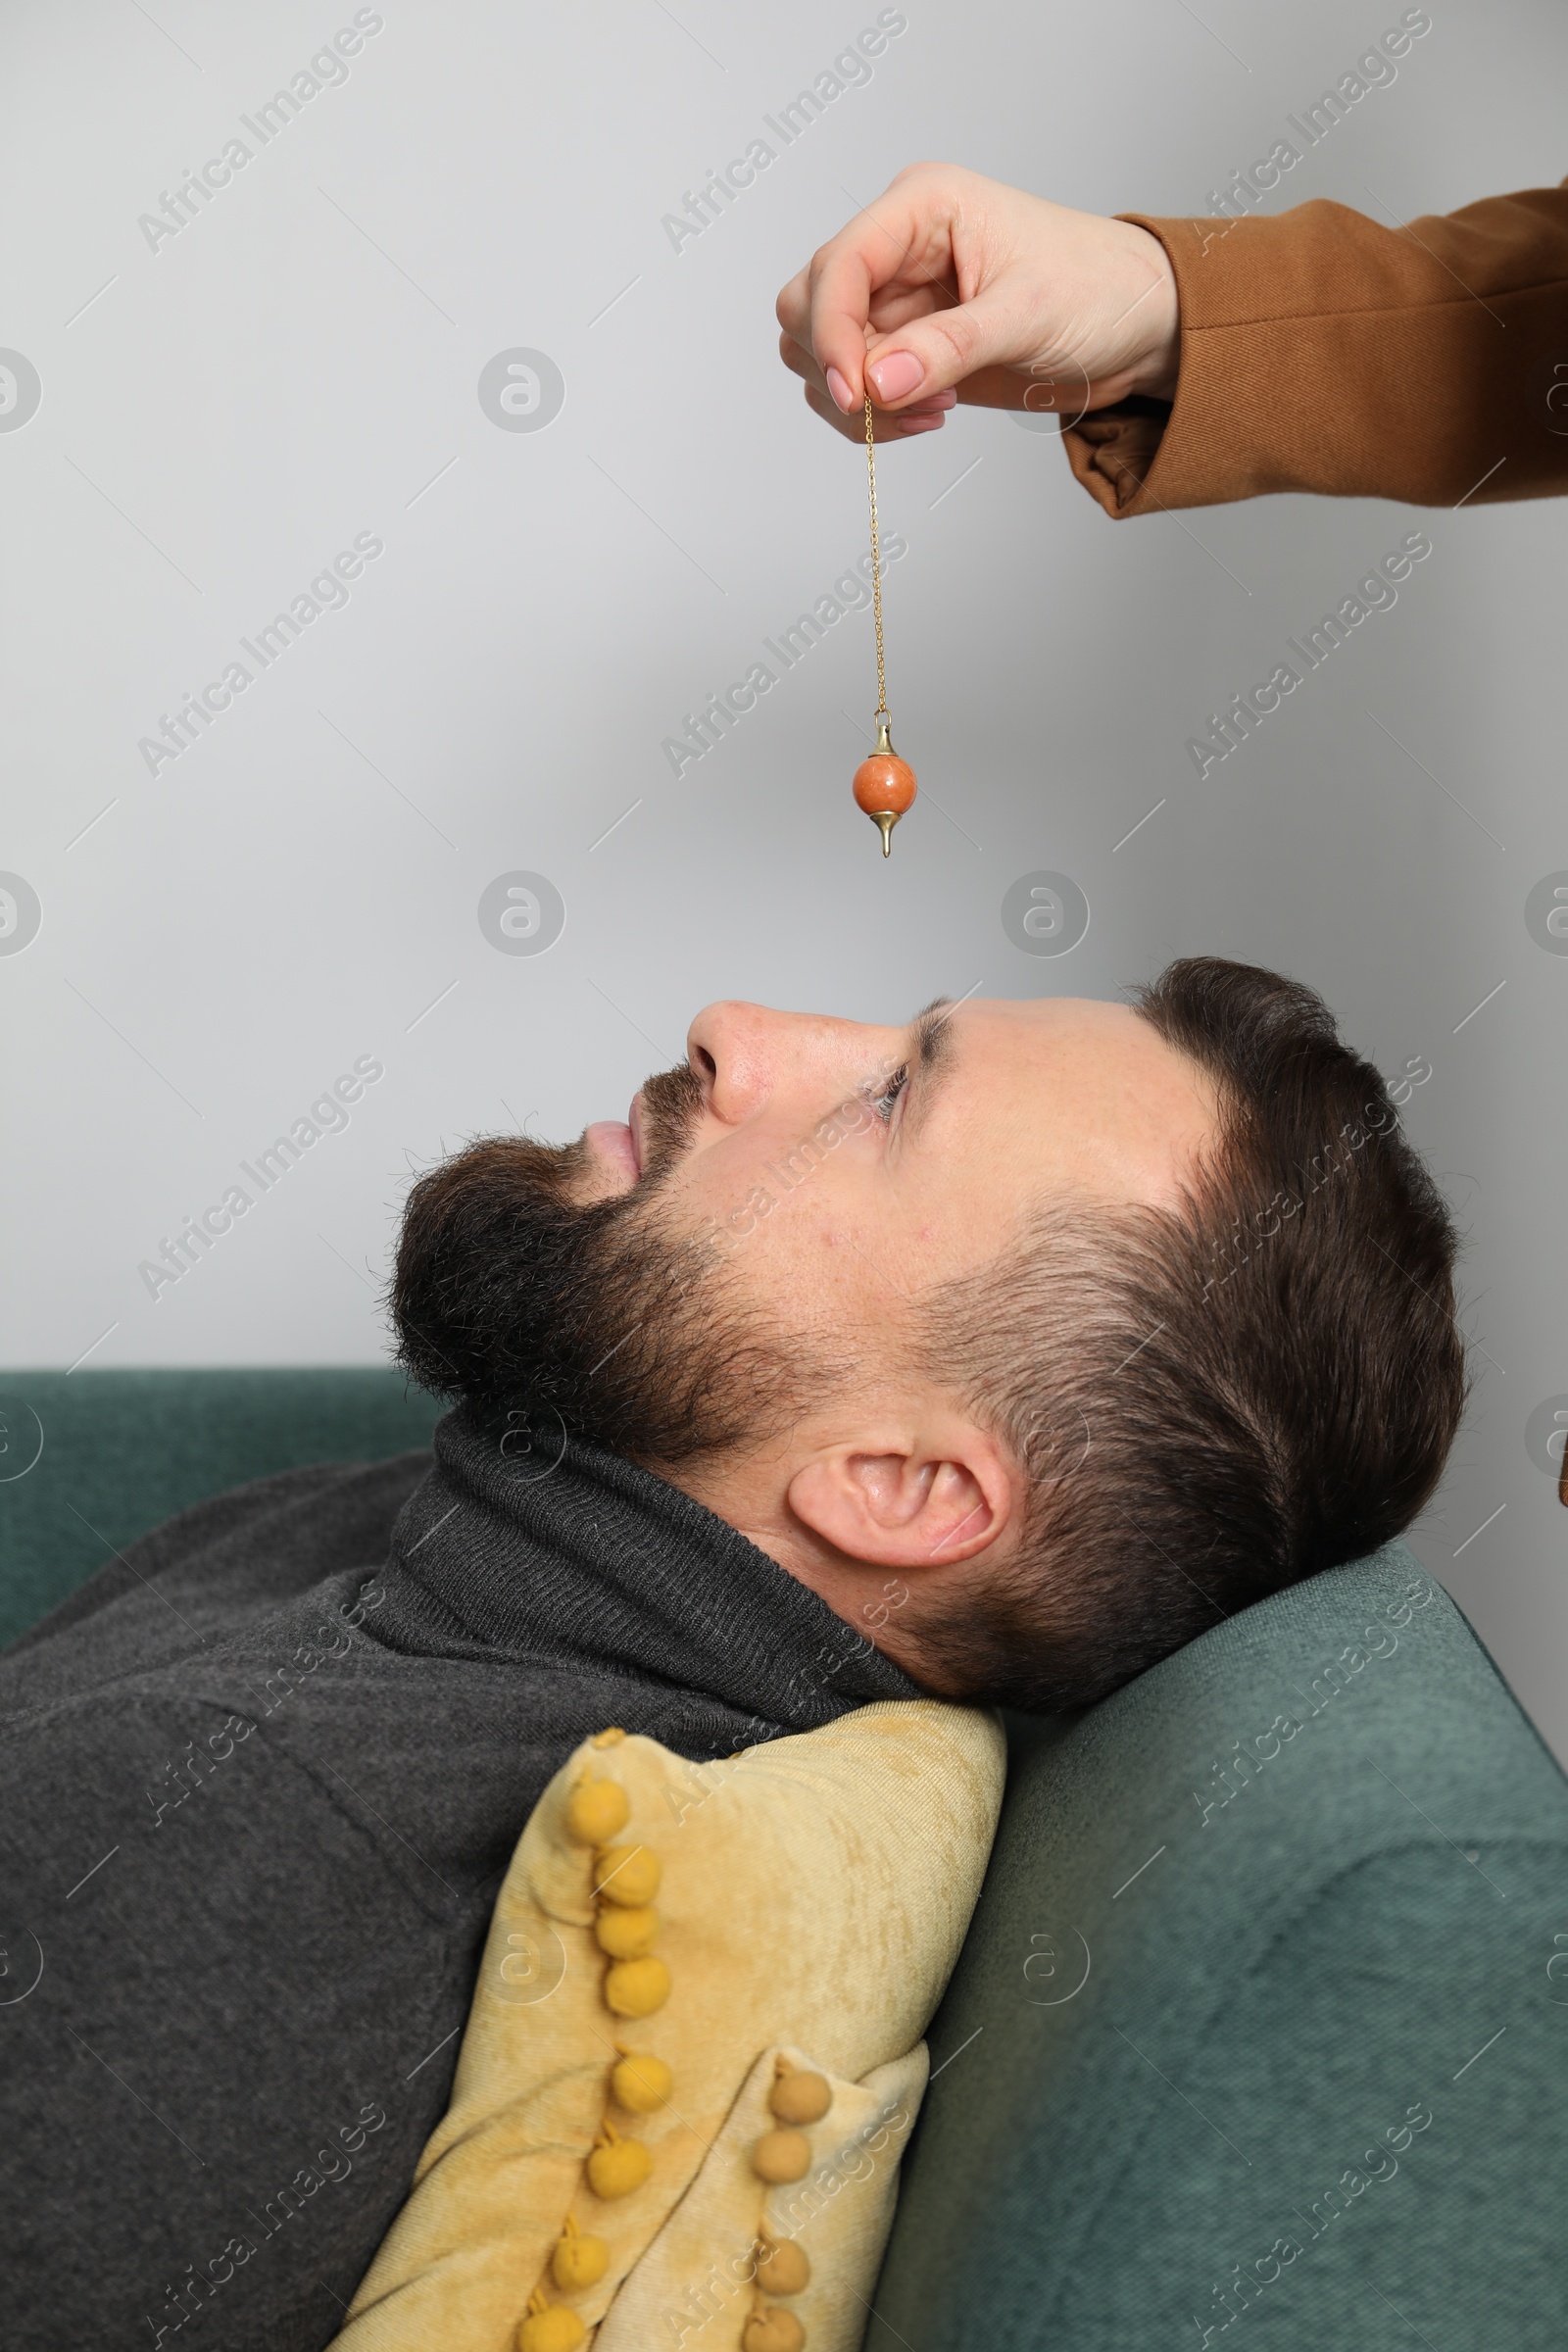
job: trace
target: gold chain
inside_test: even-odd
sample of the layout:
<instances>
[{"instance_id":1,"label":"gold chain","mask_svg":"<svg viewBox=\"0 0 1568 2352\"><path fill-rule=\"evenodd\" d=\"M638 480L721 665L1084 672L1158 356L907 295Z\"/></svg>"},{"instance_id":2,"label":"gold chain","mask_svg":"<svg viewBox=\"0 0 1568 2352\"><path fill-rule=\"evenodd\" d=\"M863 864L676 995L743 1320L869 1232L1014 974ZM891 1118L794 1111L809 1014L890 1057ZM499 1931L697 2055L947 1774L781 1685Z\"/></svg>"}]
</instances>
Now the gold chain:
<instances>
[{"instance_id":1,"label":"gold chain","mask_svg":"<svg viewBox=\"0 0 1568 2352\"><path fill-rule=\"evenodd\" d=\"M874 452L873 416L871 399L867 393L864 409L871 545L873 561L873 595L878 689L877 720L889 718L886 699L879 545Z\"/></svg>"}]
</instances>

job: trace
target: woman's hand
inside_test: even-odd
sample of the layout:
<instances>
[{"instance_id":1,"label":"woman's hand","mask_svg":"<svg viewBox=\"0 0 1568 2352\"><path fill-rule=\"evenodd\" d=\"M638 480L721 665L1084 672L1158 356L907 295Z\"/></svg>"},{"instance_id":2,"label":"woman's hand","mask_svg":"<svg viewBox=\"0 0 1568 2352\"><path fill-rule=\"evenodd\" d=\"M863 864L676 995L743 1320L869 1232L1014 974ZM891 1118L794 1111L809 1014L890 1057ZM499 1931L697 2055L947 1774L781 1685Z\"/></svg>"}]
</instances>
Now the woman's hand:
<instances>
[{"instance_id":1,"label":"woman's hand","mask_svg":"<svg viewBox=\"0 0 1568 2352\"><path fill-rule=\"evenodd\" d=\"M1057 413L1065 423L1135 393L1172 399L1179 361L1179 318L1175 279L1161 242L1135 224L1064 208L955 167L927 163L905 170L785 286L777 301L782 360L805 380L807 404L851 439L863 436L863 400L870 391L879 441L938 428L954 402Z\"/></svg>"}]
</instances>

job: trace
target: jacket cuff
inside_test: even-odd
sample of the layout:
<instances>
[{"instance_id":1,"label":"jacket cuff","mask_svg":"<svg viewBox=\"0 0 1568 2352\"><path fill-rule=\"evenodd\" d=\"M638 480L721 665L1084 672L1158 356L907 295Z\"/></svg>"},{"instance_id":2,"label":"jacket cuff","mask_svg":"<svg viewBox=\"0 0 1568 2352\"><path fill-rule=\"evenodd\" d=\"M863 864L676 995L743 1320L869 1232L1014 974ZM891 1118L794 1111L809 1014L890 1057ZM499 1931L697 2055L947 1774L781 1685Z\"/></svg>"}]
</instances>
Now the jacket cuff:
<instances>
[{"instance_id":1,"label":"jacket cuff","mask_svg":"<svg viewBox=\"0 0 1568 2352\"><path fill-rule=\"evenodd\" d=\"M1063 434L1074 474L1114 517L1293 491L1435 504L1539 496L1568 488L1568 436L1544 407L1533 374L1562 336L1563 302L1568 296L1568 195L1552 189L1519 192L1393 230L1340 204L1317 199L1282 215L1226 220L1122 216L1160 240L1176 277L1181 318L1181 362L1173 404L1133 401L1088 416Z\"/></svg>"},{"instance_id":2,"label":"jacket cuff","mask_svg":"<svg viewBox=\"0 0 1568 2352\"><path fill-rule=\"evenodd\" d=\"M1302 432L1313 428L1279 381L1285 344L1310 331L1315 305L1291 318L1303 290L1286 284L1294 255L1279 248L1272 221L1163 218L1130 214L1116 216L1157 237L1167 254L1177 285L1181 330L1180 366L1174 402L1131 399L1087 416L1063 434L1073 474L1109 514L1119 519L1171 509L1233 502L1269 490L1304 487L1283 455L1297 456ZM1258 228L1271 250L1259 252Z\"/></svg>"}]
</instances>

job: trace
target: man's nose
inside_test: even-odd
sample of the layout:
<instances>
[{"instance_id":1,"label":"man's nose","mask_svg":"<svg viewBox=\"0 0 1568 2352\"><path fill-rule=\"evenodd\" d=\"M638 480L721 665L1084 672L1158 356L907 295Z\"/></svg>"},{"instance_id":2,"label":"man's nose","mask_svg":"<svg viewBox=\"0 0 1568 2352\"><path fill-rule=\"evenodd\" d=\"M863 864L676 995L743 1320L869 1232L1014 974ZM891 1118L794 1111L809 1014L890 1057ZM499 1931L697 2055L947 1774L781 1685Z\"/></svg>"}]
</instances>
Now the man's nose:
<instances>
[{"instance_id":1,"label":"man's nose","mask_svg":"<svg viewBox=\"0 0 1568 2352\"><path fill-rule=\"evenodd\" d=\"M799 1084L842 1084L858 1025L821 1016L784 1012L746 1002L727 1000L704 1007L688 1030L688 1058L704 1083L708 1106L724 1124L737 1125L762 1108L776 1093Z\"/></svg>"}]
</instances>

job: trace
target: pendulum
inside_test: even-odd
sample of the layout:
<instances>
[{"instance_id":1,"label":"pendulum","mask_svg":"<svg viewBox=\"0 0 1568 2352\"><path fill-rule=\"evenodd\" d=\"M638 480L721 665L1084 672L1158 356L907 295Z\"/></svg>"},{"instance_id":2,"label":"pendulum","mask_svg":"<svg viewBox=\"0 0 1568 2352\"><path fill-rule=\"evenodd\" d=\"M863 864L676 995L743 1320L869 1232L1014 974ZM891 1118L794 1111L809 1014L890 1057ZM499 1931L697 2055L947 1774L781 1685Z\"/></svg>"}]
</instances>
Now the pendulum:
<instances>
[{"instance_id":1,"label":"pendulum","mask_svg":"<svg viewBox=\"0 0 1568 2352\"><path fill-rule=\"evenodd\" d=\"M917 786L912 769L893 751L886 696L881 591L881 573L875 478L873 415L871 400L867 394L864 412L873 577L873 598L879 700L874 716L877 732L875 748L855 772L852 791L857 804L880 829L884 857L890 856L892 828L915 801Z\"/></svg>"},{"instance_id":2,"label":"pendulum","mask_svg":"<svg viewBox=\"0 0 1568 2352\"><path fill-rule=\"evenodd\" d=\"M918 791L913 770L895 753L890 736L890 716L886 702L880 563L876 498L872 403L868 394L864 405L873 580L873 598L879 702L874 716L877 732L875 748L857 770L852 784L855 802L880 829L884 858L890 856L892 828L912 804Z\"/></svg>"}]
</instances>

